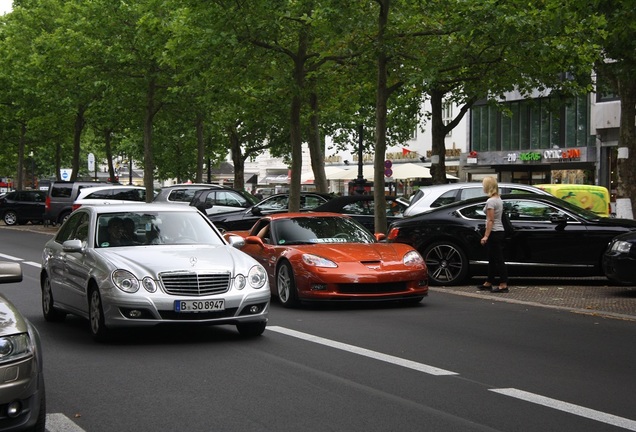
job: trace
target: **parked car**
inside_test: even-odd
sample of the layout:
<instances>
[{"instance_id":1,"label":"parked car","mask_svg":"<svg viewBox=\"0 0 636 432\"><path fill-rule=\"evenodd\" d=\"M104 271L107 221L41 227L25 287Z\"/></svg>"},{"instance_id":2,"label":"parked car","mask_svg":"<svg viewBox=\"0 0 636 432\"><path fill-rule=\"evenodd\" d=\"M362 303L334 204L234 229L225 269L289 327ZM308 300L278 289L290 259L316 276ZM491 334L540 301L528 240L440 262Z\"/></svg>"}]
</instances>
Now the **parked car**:
<instances>
[{"instance_id":1,"label":"parked car","mask_svg":"<svg viewBox=\"0 0 636 432\"><path fill-rule=\"evenodd\" d=\"M133 202L146 202L146 188L141 186L119 185L109 185L107 186L100 186L87 188L83 188L74 202L72 206L73 211L84 205L117 204L123 204Z\"/></svg>"},{"instance_id":2,"label":"parked car","mask_svg":"<svg viewBox=\"0 0 636 432\"><path fill-rule=\"evenodd\" d=\"M189 205L195 207L204 214L209 215L223 213L231 211L241 210L255 205L258 201L254 195L246 192L233 189L223 189L214 188L210 189L204 189L196 191Z\"/></svg>"},{"instance_id":3,"label":"parked car","mask_svg":"<svg viewBox=\"0 0 636 432\"><path fill-rule=\"evenodd\" d=\"M315 208L313 211L320 212L334 212L348 215L360 223L372 233L375 233L375 204L373 195L352 195L348 196L343 196L335 197L327 202ZM385 196L387 221L389 223L397 219L402 218L407 205L395 196Z\"/></svg>"},{"instance_id":4,"label":"parked car","mask_svg":"<svg viewBox=\"0 0 636 432\"><path fill-rule=\"evenodd\" d=\"M193 198L195 193L200 190L216 188L217 189L229 189L224 186L215 184L197 183L186 183L182 184L178 184L162 187L152 202L163 203L176 204L189 205Z\"/></svg>"},{"instance_id":5,"label":"parked car","mask_svg":"<svg viewBox=\"0 0 636 432\"><path fill-rule=\"evenodd\" d=\"M205 216L191 206L133 204L81 207L73 213L44 248L41 276L42 308L46 321L62 321L68 313L89 319L91 333L96 340L108 339L113 328L169 324L234 324L242 336L255 336L263 333L268 317L270 294L265 269L253 259L228 244Z\"/></svg>"},{"instance_id":6,"label":"parked car","mask_svg":"<svg viewBox=\"0 0 636 432\"><path fill-rule=\"evenodd\" d=\"M404 211L404 216L413 216L428 210L471 198L479 197L484 195L482 182L459 182L457 183L441 184L421 187L412 197L410 206ZM499 194L534 193L544 195L550 195L548 192L532 186L520 184L508 183L499 183Z\"/></svg>"},{"instance_id":7,"label":"parked car","mask_svg":"<svg viewBox=\"0 0 636 432\"><path fill-rule=\"evenodd\" d=\"M515 231L507 240L504 253L510 276L604 276L601 264L603 254L609 242L618 234L636 230L636 221L629 219L605 218L550 195L528 194L503 195L504 207ZM427 264L431 285L454 285L462 283L471 276L486 274L487 262L486 249L479 243L485 229L485 218L484 207L487 197L483 196L433 209L392 223L389 227L387 241L406 243L412 246L421 253Z\"/></svg>"},{"instance_id":8,"label":"parked car","mask_svg":"<svg viewBox=\"0 0 636 432\"><path fill-rule=\"evenodd\" d=\"M58 224L64 222L72 212L72 207L79 194L81 189L91 187L106 185L108 183L100 182L72 181L53 181L50 186L47 193L45 204L44 220L52 224Z\"/></svg>"},{"instance_id":9,"label":"parked car","mask_svg":"<svg viewBox=\"0 0 636 432\"><path fill-rule=\"evenodd\" d=\"M235 235L245 236L245 245L240 249L262 264L266 269L272 294L278 297L284 307L296 307L302 302L317 301L379 301L397 300L409 303L419 303L428 292L427 271L423 260L419 253L408 245L396 243L379 243L377 238L350 217L334 213L308 213L281 213L263 217L247 232L226 233L226 238Z\"/></svg>"},{"instance_id":10,"label":"parked car","mask_svg":"<svg viewBox=\"0 0 636 432\"><path fill-rule=\"evenodd\" d=\"M44 217L46 195L46 191L32 190L21 190L7 193L4 197L0 198L0 213L5 224L9 226L20 224L24 224L28 222L42 222Z\"/></svg>"},{"instance_id":11,"label":"parked car","mask_svg":"<svg viewBox=\"0 0 636 432\"><path fill-rule=\"evenodd\" d=\"M285 193L283 194L276 194L269 197L252 206L240 211L227 212L216 215L210 215L209 218L220 232L243 230L249 230L261 217L265 215L284 212L288 212L288 202L289 194ZM301 211L308 211L313 209L333 198L331 194L325 194L310 192L301 192L300 199L300 207Z\"/></svg>"},{"instance_id":12,"label":"parked car","mask_svg":"<svg viewBox=\"0 0 636 432\"><path fill-rule=\"evenodd\" d=\"M614 237L608 246L603 256L603 271L606 276L611 282L628 285L636 285L636 232L629 232Z\"/></svg>"},{"instance_id":13,"label":"parked car","mask_svg":"<svg viewBox=\"0 0 636 432\"><path fill-rule=\"evenodd\" d=\"M0 377L4 377L0 382L0 430L7 431L31 431L44 432L46 417L46 399L41 346L39 335L37 330L4 295L0 294ZM0 262L0 284L15 283L22 281L22 271L19 263L11 262Z\"/></svg>"}]
</instances>

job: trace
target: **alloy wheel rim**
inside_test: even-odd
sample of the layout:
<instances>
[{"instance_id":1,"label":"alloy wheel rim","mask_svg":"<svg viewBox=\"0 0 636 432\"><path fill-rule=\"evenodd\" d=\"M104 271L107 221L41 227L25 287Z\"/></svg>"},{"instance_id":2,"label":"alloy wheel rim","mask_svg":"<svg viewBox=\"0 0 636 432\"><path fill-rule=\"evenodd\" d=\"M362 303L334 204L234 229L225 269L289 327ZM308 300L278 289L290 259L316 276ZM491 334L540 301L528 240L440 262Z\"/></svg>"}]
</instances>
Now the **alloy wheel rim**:
<instances>
[{"instance_id":1,"label":"alloy wheel rim","mask_svg":"<svg viewBox=\"0 0 636 432\"><path fill-rule=\"evenodd\" d=\"M462 264L462 259L461 255L457 249L449 245L440 245L430 250L426 258L426 263L430 277L437 281L444 282L451 282L455 280L461 272Z\"/></svg>"},{"instance_id":2,"label":"alloy wheel rim","mask_svg":"<svg viewBox=\"0 0 636 432\"><path fill-rule=\"evenodd\" d=\"M278 289L279 297L282 302L286 302L289 298L290 284L290 279L287 266L283 266L279 271L278 282Z\"/></svg>"},{"instance_id":3,"label":"alloy wheel rim","mask_svg":"<svg viewBox=\"0 0 636 432\"><path fill-rule=\"evenodd\" d=\"M91 316L90 314L91 322L91 329L95 335L99 331L101 314L100 309L100 301L98 292L94 291L91 298Z\"/></svg>"}]
</instances>

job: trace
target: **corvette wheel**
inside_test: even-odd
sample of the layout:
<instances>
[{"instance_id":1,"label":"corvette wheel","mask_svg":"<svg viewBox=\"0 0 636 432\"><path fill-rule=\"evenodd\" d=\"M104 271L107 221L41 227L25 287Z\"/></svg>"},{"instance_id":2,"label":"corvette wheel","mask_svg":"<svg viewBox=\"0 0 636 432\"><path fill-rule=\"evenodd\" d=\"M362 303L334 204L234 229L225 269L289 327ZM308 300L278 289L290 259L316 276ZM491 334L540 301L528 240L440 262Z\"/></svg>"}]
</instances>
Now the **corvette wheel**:
<instances>
[{"instance_id":1,"label":"corvette wheel","mask_svg":"<svg viewBox=\"0 0 636 432\"><path fill-rule=\"evenodd\" d=\"M277 271L277 290L279 299L282 306L289 308L295 307L299 305L297 290L291 265L289 262L283 262L279 267Z\"/></svg>"},{"instance_id":2,"label":"corvette wheel","mask_svg":"<svg viewBox=\"0 0 636 432\"><path fill-rule=\"evenodd\" d=\"M464 252L456 245L450 242L438 242L428 246L424 251L423 255L428 269L429 282L432 285L456 285L462 282L466 278L468 271L468 261Z\"/></svg>"}]
</instances>

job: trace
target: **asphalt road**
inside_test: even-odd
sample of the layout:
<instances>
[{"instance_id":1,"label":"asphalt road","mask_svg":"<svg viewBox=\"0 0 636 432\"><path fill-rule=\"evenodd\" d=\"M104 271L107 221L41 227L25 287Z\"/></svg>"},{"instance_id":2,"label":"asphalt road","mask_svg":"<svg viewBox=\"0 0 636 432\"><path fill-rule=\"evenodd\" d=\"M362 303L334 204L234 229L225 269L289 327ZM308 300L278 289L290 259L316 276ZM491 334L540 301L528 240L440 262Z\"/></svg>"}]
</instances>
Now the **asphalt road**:
<instances>
[{"instance_id":1,"label":"asphalt road","mask_svg":"<svg viewBox=\"0 0 636 432\"><path fill-rule=\"evenodd\" d=\"M242 340L233 327L179 328L125 331L115 342L103 345L92 342L85 320L71 317L61 324L46 323L41 316L38 281L41 247L50 235L6 228L0 230L0 258L21 261L25 275L23 283L0 288L40 330L44 348L48 403L48 431L83 431L366 431L424 430L441 431L599 431L636 430L633 400L636 389L633 360L636 354L633 342L636 326L631 313L602 311L587 300L581 302L572 291L609 291L622 302L634 304L633 288L609 287L601 280L551 282L518 280L509 295L482 294L472 287L436 288L416 308L390 305L334 307L329 305L288 311L273 303L268 328L261 338ZM572 296L576 307L557 303ZM552 300L541 303L541 293Z\"/></svg>"}]
</instances>

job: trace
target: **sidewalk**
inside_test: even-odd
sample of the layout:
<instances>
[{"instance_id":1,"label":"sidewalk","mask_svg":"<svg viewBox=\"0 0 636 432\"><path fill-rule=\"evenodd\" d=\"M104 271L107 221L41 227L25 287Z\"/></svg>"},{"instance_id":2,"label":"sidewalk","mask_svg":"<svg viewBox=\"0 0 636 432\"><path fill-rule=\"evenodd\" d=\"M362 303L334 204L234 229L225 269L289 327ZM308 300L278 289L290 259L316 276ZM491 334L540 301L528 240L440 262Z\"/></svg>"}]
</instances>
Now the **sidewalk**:
<instances>
[{"instance_id":1,"label":"sidewalk","mask_svg":"<svg viewBox=\"0 0 636 432\"><path fill-rule=\"evenodd\" d=\"M575 313L585 314L608 318L636 321L636 286L620 286L610 285L606 278L597 278L553 279L535 280L510 278L509 283L510 293L498 294L477 290L476 285L480 282L475 282L475 286L439 287L429 287L432 293L438 292L484 299L571 311Z\"/></svg>"}]
</instances>

